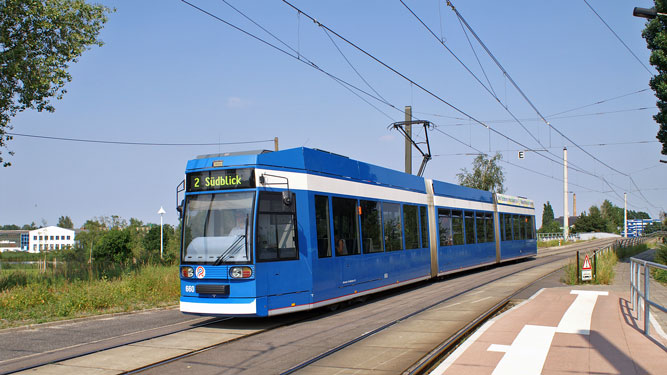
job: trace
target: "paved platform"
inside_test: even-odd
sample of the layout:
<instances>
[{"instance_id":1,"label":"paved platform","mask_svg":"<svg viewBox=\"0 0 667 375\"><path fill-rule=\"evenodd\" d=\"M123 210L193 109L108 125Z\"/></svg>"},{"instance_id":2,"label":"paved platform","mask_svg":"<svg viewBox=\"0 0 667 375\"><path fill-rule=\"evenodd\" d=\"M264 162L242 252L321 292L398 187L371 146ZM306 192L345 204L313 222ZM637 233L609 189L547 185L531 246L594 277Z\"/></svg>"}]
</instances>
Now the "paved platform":
<instances>
[{"instance_id":1,"label":"paved platform","mask_svg":"<svg viewBox=\"0 0 667 375\"><path fill-rule=\"evenodd\" d=\"M657 321L653 322L650 338L643 334L644 325L642 319L632 307L629 283L629 263L620 262L617 266L615 284L608 286L564 287L543 289L528 300L488 322L484 325L431 373L435 375L448 374L541 374L545 375L572 374L665 374L667 370L667 337ZM662 298L656 293L653 298Z\"/></svg>"}]
</instances>

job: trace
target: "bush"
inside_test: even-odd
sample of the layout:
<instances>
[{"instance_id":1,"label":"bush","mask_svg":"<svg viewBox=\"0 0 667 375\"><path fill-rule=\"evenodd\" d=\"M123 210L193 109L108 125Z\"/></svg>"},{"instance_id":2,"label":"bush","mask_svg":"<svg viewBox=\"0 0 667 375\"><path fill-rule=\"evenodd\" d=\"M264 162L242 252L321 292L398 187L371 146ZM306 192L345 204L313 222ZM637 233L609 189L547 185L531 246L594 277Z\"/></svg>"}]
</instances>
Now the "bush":
<instances>
[{"instance_id":1,"label":"bush","mask_svg":"<svg viewBox=\"0 0 667 375\"><path fill-rule=\"evenodd\" d=\"M654 257L655 262L667 265L667 245L661 245L656 251L655 259ZM656 280L663 283L667 283L667 271L659 269L652 269L652 275L654 278Z\"/></svg>"}]
</instances>

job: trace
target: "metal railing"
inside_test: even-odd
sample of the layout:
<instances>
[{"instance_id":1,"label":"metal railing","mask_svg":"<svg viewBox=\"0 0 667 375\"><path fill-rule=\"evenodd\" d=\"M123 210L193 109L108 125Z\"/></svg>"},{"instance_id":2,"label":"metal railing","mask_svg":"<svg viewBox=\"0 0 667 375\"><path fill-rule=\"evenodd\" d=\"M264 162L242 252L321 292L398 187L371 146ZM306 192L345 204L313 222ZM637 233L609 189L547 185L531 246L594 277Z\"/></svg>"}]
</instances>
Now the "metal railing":
<instances>
[{"instance_id":1,"label":"metal railing","mask_svg":"<svg viewBox=\"0 0 667 375\"><path fill-rule=\"evenodd\" d=\"M561 240L565 239L562 232L558 233L537 233L537 240L540 241ZM568 237L568 241L576 241L580 239L580 235L577 233L571 233Z\"/></svg>"},{"instance_id":2,"label":"metal railing","mask_svg":"<svg viewBox=\"0 0 667 375\"><path fill-rule=\"evenodd\" d=\"M650 299L650 268L653 267L658 269L667 270L667 266L661 264L634 258L630 258L631 264L630 272L631 294L633 309L637 311L637 319L641 316L641 311L643 308L644 324L644 334L650 338L650 305L666 313L667 309ZM642 277L644 286L642 294ZM642 302L640 305L640 297ZM642 268L643 270L643 278L642 275Z\"/></svg>"}]
</instances>

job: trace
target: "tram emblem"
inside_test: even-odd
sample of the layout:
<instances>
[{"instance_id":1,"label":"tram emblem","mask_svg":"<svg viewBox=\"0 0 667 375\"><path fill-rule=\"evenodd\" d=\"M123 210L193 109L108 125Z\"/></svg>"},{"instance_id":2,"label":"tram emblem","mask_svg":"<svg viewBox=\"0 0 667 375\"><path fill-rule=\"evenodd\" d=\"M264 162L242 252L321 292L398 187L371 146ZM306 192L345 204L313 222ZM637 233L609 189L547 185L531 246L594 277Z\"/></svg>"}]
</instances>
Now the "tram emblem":
<instances>
[{"instance_id":1,"label":"tram emblem","mask_svg":"<svg viewBox=\"0 0 667 375\"><path fill-rule=\"evenodd\" d=\"M201 279L205 277L205 270L203 266L198 266L196 269L196 277L199 279Z\"/></svg>"}]
</instances>

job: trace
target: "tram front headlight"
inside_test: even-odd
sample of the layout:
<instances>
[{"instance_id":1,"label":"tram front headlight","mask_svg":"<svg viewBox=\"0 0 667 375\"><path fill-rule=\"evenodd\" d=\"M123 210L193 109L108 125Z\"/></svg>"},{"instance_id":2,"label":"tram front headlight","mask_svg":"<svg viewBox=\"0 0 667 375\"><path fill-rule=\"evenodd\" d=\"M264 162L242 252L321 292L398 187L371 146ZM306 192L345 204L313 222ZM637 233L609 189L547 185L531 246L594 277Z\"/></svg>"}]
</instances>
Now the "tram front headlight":
<instances>
[{"instance_id":1,"label":"tram front headlight","mask_svg":"<svg viewBox=\"0 0 667 375\"><path fill-rule=\"evenodd\" d=\"M237 279L250 278L252 275L252 269L249 267L244 267L246 266L242 267L234 267L230 268L229 274L231 278Z\"/></svg>"},{"instance_id":2,"label":"tram front headlight","mask_svg":"<svg viewBox=\"0 0 667 375\"><path fill-rule=\"evenodd\" d=\"M181 273L182 277L187 278L192 278L194 275L194 269L191 267L182 267L181 269Z\"/></svg>"}]
</instances>

